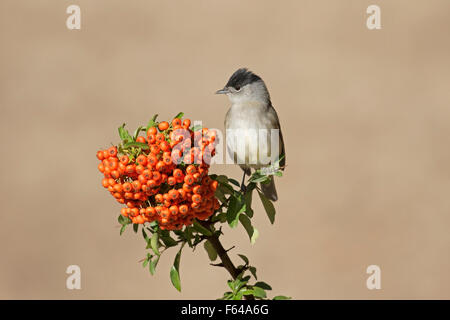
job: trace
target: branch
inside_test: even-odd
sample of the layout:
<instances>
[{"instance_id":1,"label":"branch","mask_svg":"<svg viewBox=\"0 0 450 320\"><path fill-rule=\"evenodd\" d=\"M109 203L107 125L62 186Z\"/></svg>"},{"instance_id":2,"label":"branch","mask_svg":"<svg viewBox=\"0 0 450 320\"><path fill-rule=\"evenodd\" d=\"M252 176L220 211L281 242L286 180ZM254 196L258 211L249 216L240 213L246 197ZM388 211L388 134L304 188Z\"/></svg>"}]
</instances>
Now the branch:
<instances>
[{"instance_id":1,"label":"branch","mask_svg":"<svg viewBox=\"0 0 450 320\"><path fill-rule=\"evenodd\" d=\"M220 238L214 233L210 236L205 237L210 242L216 251L222 262L222 266L228 271L235 281L239 275L241 271L237 268L236 268L228 255L227 251L230 250L225 250L219 239ZM208 221L204 221L198 220L201 225L208 229L210 224ZM243 297L247 300L254 300L254 295L247 295Z\"/></svg>"}]
</instances>

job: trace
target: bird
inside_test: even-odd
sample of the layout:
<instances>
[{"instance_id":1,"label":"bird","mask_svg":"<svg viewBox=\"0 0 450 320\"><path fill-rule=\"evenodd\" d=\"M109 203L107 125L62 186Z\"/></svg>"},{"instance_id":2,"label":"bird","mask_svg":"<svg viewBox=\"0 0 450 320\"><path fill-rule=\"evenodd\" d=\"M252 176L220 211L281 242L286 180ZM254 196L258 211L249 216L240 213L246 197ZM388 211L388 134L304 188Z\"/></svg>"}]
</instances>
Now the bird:
<instances>
[{"instance_id":1,"label":"bird","mask_svg":"<svg viewBox=\"0 0 450 320\"><path fill-rule=\"evenodd\" d=\"M246 68L240 68L231 75L223 89L218 90L215 94L225 94L231 102L231 106L226 114L224 123L226 131L226 143L229 154L244 172L240 190L245 192L245 177L251 175L251 169L257 170L263 168L267 168L278 162L279 168L283 170L286 162L286 153L279 118L272 104L269 92L262 78ZM273 174L268 182L260 184L262 193L270 200L277 201L278 197ZM278 132L278 140L275 134L272 140L272 132ZM272 144L275 153L271 152Z\"/></svg>"}]
</instances>

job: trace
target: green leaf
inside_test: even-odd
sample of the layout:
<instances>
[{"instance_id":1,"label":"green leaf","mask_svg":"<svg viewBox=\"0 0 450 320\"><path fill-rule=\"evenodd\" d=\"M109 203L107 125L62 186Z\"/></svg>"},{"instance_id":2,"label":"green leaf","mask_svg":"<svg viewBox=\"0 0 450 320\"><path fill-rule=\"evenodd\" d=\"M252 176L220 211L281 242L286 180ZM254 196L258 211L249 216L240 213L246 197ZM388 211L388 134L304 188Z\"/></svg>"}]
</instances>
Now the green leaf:
<instances>
[{"instance_id":1,"label":"green leaf","mask_svg":"<svg viewBox=\"0 0 450 320\"><path fill-rule=\"evenodd\" d=\"M221 203L226 203L227 201L227 200L224 194L220 188L219 188L217 189L216 189L215 193L215 197L219 199Z\"/></svg>"},{"instance_id":2,"label":"green leaf","mask_svg":"<svg viewBox=\"0 0 450 320\"><path fill-rule=\"evenodd\" d=\"M259 287L253 287L253 294L255 297L262 298L266 298L267 296L265 290Z\"/></svg>"},{"instance_id":3,"label":"green leaf","mask_svg":"<svg viewBox=\"0 0 450 320\"><path fill-rule=\"evenodd\" d=\"M156 232L155 232L150 240L150 244L151 248L155 254L159 256L160 255L159 248L159 234Z\"/></svg>"},{"instance_id":4,"label":"green leaf","mask_svg":"<svg viewBox=\"0 0 450 320\"><path fill-rule=\"evenodd\" d=\"M132 136L129 133L124 127L125 127L125 123L120 127L118 129L120 138L124 141L130 141L132 140Z\"/></svg>"},{"instance_id":5,"label":"green leaf","mask_svg":"<svg viewBox=\"0 0 450 320\"><path fill-rule=\"evenodd\" d=\"M261 201L265 209L267 215L272 225L274 222L275 218L275 214L276 212L273 203L262 193L258 191Z\"/></svg>"},{"instance_id":6,"label":"green leaf","mask_svg":"<svg viewBox=\"0 0 450 320\"><path fill-rule=\"evenodd\" d=\"M245 229L248 235L252 245L253 244L254 244L259 235L259 233L257 229L252 226L251 221L246 215L240 215L239 218L239 220Z\"/></svg>"},{"instance_id":7,"label":"green leaf","mask_svg":"<svg viewBox=\"0 0 450 320\"><path fill-rule=\"evenodd\" d=\"M246 193L244 195L244 201L246 205L245 213L246 213L248 217L252 218L254 214L254 212L251 206L252 206L252 196L253 192L252 192L255 185L252 186L254 187L250 190L248 189Z\"/></svg>"},{"instance_id":8,"label":"green leaf","mask_svg":"<svg viewBox=\"0 0 450 320\"><path fill-rule=\"evenodd\" d=\"M170 247L177 246L178 244L178 242L171 237L170 236L170 235L162 233L161 235L161 239L164 244L166 247Z\"/></svg>"},{"instance_id":9,"label":"green leaf","mask_svg":"<svg viewBox=\"0 0 450 320\"><path fill-rule=\"evenodd\" d=\"M122 225L122 226L120 230L120 235L122 235L125 230L127 225Z\"/></svg>"},{"instance_id":10,"label":"green leaf","mask_svg":"<svg viewBox=\"0 0 450 320\"><path fill-rule=\"evenodd\" d=\"M212 234L212 232L206 228L201 225L200 224L197 220L198 219L194 219L193 226L195 230L207 236L211 236Z\"/></svg>"},{"instance_id":11,"label":"green leaf","mask_svg":"<svg viewBox=\"0 0 450 320\"><path fill-rule=\"evenodd\" d=\"M131 219L127 218L129 217L124 217L124 216L120 214L118 218L118 222L122 225L127 225L131 223L132 222Z\"/></svg>"},{"instance_id":12,"label":"green leaf","mask_svg":"<svg viewBox=\"0 0 450 320\"><path fill-rule=\"evenodd\" d=\"M232 195L234 194L234 190L229 184L223 183L219 183L218 189L224 194L228 194Z\"/></svg>"},{"instance_id":13,"label":"green leaf","mask_svg":"<svg viewBox=\"0 0 450 320\"><path fill-rule=\"evenodd\" d=\"M262 175L263 176L257 176L253 177L253 175L251 179L249 179L249 182L256 183L263 183L267 182L270 178L270 177Z\"/></svg>"},{"instance_id":14,"label":"green leaf","mask_svg":"<svg viewBox=\"0 0 450 320\"><path fill-rule=\"evenodd\" d=\"M177 290L181 292L181 289L180 278L178 270L173 266L172 266L170 271L170 275L171 281L173 285Z\"/></svg>"},{"instance_id":15,"label":"green leaf","mask_svg":"<svg viewBox=\"0 0 450 320\"><path fill-rule=\"evenodd\" d=\"M281 295L277 295L279 296L276 296L272 299L275 300L289 300L293 298L285 296Z\"/></svg>"},{"instance_id":16,"label":"green leaf","mask_svg":"<svg viewBox=\"0 0 450 320\"><path fill-rule=\"evenodd\" d=\"M220 175L216 177L215 180L222 184L228 184L228 177L224 175Z\"/></svg>"},{"instance_id":17,"label":"green leaf","mask_svg":"<svg viewBox=\"0 0 450 320\"><path fill-rule=\"evenodd\" d=\"M227 283L231 290L234 291L234 287L235 285L234 281L230 280L228 280Z\"/></svg>"},{"instance_id":18,"label":"green leaf","mask_svg":"<svg viewBox=\"0 0 450 320\"><path fill-rule=\"evenodd\" d=\"M258 287L265 290L272 290L272 287L266 283L261 281L259 282L257 282L253 285L256 287Z\"/></svg>"},{"instance_id":19,"label":"green leaf","mask_svg":"<svg viewBox=\"0 0 450 320\"><path fill-rule=\"evenodd\" d=\"M257 281L257 276L256 271L257 271L256 267L251 266L250 268L249 266L249 269L252 274Z\"/></svg>"},{"instance_id":20,"label":"green leaf","mask_svg":"<svg viewBox=\"0 0 450 320\"><path fill-rule=\"evenodd\" d=\"M184 113L183 112L179 112L174 118L175 119L176 118L181 119L184 115Z\"/></svg>"},{"instance_id":21,"label":"green leaf","mask_svg":"<svg viewBox=\"0 0 450 320\"><path fill-rule=\"evenodd\" d=\"M171 281L173 285L177 290L181 292L181 285L180 280L179 269L181 254L183 247L184 244L183 244L178 252L176 256L172 268L171 266L170 275Z\"/></svg>"},{"instance_id":22,"label":"green leaf","mask_svg":"<svg viewBox=\"0 0 450 320\"><path fill-rule=\"evenodd\" d=\"M151 118L153 119L150 119L147 125L146 129L148 132L148 129L152 127L155 127L159 124L156 121L157 116L158 118L158 114L156 114Z\"/></svg>"},{"instance_id":23,"label":"green leaf","mask_svg":"<svg viewBox=\"0 0 450 320\"><path fill-rule=\"evenodd\" d=\"M240 214L245 211L246 205L245 207L245 202L241 202L238 198L232 197L230 201L229 206L227 212L227 221L231 228L235 228L238 224Z\"/></svg>"},{"instance_id":24,"label":"green leaf","mask_svg":"<svg viewBox=\"0 0 450 320\"><path fill-rule=\"evenodd\" d=\"M239 182L234 179L230 178L228 178L228 182L229 182L236 186L240 188L240 186Z\"/></svg>"},{"instance_id":25,"label":"green leaf","mask_svg":"<svg viewBox=\"0 0 450 320\"><path fill-rule=\"evenodd\" d=\"M146 233L144 228L142 228L142 233L144 240L145 238L146 243L150 242L149 241L149 238L147 234Z\"/></svg>"},{"instance_id":26,"label":"green leaf","mask_svg":"<svg viewBox=\"0 0 450 320\"><path fill-rule=\"evenodd\" d=\"M155 259L150 261L149 268L150 273L153 275L155 274L155 270L160 258L160 256L156 256L156 258Z\"/></svg>"},{"instance_id":27,"label":"green leaf","mask_svg":"<svg viewBox=\"0 0 450 320\"><path fill-rule=\"evenodd\" d=\"M191 130L194 131L192 132L198 131L202 129L202 125L197 125L193 126Z\"/></svg>"},{"instance_id":28,"label":"green leaf","mask_svg":"<svg viewBox=\"0 0 450 320\"><path fill-rule=\"evenodd\" d=\"M133 224L133 230L136 234L137 233L139 228L139 224Z\"/></svg>"},{"instance_id":29,"label":"green leaf","mask_svg":"<svg viewBox=\"0 0 450 320\"><path fill-rule=\"evenodd\" d=\"M204 243L204 247L207 252L208 256L211 261L215 261L216 260L218 255L216 251L213 246L209 240L206 240Z\"/></svg>"},{"instance_id":30,"label":"green leaf","mask_svg":"<svg viewBox=\"0 0 450 320\"><path fill-rule=\"evenodd\" d=\"M249 265L249 261L247 257L245 255L239 254L237 255L244 261L246 265Z\"/></svg>"},{"instance_id":31,"label":"green leaf","mask_svg":"<svg viewBox=\"0 0 450 320\"><path fill-rule=\"evenodd\" d=\"M133 137L134 139L132 140L136 140L139 135L139 134L141 131L145 131L146 127L142 126L139 126L135 131Z\"/></svg>"},{"instance_id":32,"label":"green leaf","mask_svg":"<svg viewBox=\"0 0 450 320\"><path fill-rule=\"evenodd\" d=\"M132 141L124 143L123 147L125 148L136 147L140 148L144 150L148 150L149 148L148 144L140 142Z\"/></svg>"}]
</instances>

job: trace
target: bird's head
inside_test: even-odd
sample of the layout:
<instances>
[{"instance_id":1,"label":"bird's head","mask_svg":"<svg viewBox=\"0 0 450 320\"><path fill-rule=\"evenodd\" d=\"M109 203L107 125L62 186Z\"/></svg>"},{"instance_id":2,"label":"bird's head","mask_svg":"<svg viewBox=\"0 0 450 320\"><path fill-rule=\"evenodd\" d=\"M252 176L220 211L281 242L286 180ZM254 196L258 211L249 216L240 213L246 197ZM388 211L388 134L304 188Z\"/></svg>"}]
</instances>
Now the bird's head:
<instances>
[{"instance_id":1,"label":"bird's head","mask_svg":"<svg viewBox=\"0 0 450 320\"><path fill-rule=\"evenodd\" d=\"M245 68L241 68L236 71L232 75L223 89L217 91L216 94L226 94L232 103L239 103L252 101L266 103L270 101L270 97L267 89L263 80L257 75Z\"/></svg>"}]
</instances>

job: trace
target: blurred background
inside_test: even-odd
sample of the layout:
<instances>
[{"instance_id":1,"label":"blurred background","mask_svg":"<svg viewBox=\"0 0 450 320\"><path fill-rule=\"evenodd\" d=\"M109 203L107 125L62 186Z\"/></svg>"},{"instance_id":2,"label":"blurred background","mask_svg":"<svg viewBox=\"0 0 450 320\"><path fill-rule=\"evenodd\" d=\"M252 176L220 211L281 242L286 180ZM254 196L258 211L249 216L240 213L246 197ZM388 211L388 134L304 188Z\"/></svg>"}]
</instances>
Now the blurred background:
<instances>
[{"instance_id":1,"label":"blurred background","mask_svg":"<svg viewBox=\"0 0 450 320\"><path fill-rule=\"evenodd\" d=\"M450 107L450 1L365 0L319 1L202 0L158 1L71 0L67 1L1 0L0 5L0 136L2 149L0 191L2 206L0 218L0 299L214 299L227 290L225 270L212 267L204 250L184 251L181 262L182 294L170 285L169 271L176 250L163 254L154 277L137 262L145 256L144 240L129 229L120 238L117 220L120 207L101 186L101 176L97 169L96 151L118 141L117 127L125 121L130 128L146 123L155 112L164 120L182 111L193 120L202 120L207 127L223 129L223 120L230 103L225 97L213 95L237 68L247 66L266 81L282 125L287 151L287 167L284 177L277 180L278 195L276 222L272 227L257 200L255 222L261 236L252 247L243 228L225 228L224 247L238 246L230 252L233 261L238 262L237 252L246 254L257 268L259 277L273 286L272 296L282 294L298 299L389 299L450 298L450 194ZM73 264L81 266L82 290L66 290L66 267ZM66 29L66 8L73 3L81 7L81 30ZM381 266L381 290L366 289L366 267L373 264ZM382 30L368 30L366 8L373 3L381 7ZM212 172L241 178L241 169L230 165L213 165Z\"/></svg>"}]
</instances>

